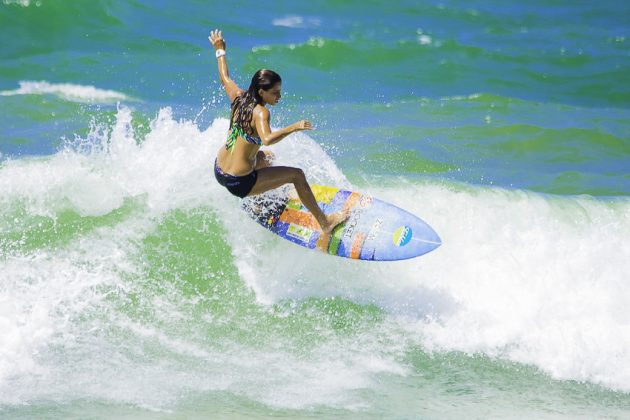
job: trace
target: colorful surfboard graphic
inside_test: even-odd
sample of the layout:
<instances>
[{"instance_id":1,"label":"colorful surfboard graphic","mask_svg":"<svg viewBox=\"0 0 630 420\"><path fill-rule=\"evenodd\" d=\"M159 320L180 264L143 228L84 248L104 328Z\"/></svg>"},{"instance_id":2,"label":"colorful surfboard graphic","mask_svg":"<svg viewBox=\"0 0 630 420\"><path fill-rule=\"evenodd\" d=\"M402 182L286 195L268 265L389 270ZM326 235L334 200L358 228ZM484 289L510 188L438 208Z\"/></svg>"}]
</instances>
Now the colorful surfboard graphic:
<instances>
[{"instance_id":1,"label":"colorful surfboard graphic","mask_svg":"<svg viewBox=\"0 0 630 420\"><path fill-rule=\"evenodd\" d=\"M301 246L329 254L352 259L373 260L399 260L411 258L427 253L440 246L441 240L434 230L418 217L393 205L363 194L327 186L312 186L313 192L324 213L329 214L345 208L350 209L350 216L344 223L336 227L331 234L324 234L313 216L303 205L293 190L289 188L243 200L242 207L253 219L266 228L285 239Z\"/></svg>"}]
</instances>

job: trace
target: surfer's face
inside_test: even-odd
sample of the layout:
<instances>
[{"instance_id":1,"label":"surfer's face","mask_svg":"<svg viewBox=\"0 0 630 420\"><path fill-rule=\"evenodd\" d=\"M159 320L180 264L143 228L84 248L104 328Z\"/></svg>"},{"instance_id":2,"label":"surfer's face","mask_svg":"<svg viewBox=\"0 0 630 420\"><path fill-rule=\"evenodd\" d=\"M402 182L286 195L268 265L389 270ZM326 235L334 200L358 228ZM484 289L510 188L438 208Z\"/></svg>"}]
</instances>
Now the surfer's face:
<instances>
[{"instance_id":1,"label":"surfer's face","mask_svg":"<svg viewBox=\"0 0 630 420\"><path fill-rule=\"evenodd\" d=\"M265 103L272 105L276 105L281 97L281 82L278 82L271 88L268 90L259 89L259 93Z\"/></svg>"}]
</instances>

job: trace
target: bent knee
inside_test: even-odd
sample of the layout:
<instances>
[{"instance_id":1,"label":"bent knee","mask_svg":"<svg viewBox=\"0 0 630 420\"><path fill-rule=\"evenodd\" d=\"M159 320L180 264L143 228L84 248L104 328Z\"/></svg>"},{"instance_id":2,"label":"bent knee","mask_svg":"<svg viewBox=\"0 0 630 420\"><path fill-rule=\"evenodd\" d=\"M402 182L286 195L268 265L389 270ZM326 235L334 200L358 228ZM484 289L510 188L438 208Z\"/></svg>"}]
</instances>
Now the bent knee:
<instances>
[{"instance_id":1,"label":"bent knee","mask_svg":"<svg viewBox=\"0 0 630 420\"><path fill-rule=\"evenodd\" d=\"M299 183L300 182L306 182L306 178L305 174L303 170L299 168L291 168L291 173L293 182Z\"/></svg>"}]
</instances>

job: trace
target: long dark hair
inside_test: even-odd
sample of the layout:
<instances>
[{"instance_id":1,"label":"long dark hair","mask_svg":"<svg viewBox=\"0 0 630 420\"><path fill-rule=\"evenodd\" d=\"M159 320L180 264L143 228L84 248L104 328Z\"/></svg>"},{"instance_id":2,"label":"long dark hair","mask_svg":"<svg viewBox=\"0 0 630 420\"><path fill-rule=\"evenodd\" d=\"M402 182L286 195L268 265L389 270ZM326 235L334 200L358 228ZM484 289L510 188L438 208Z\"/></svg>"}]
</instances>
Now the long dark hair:
<instances>
[{"instance_id":1,"label":"long dark hair","mask_svg":"<svg viewBox=\"0 0 630 420\"><path fill-rule=\"evenodd\" d=\"M254 75L248 90L237 96L231 105L230 130L234 124L240 126L246 133L251 134L251 129L250 125L252 118L254 106L263 102L262 98L259 93L259 89L268 90L278 83L282 81L280 76L274 71L266 69L260 69Z\"/></svg>"}]
</instances>

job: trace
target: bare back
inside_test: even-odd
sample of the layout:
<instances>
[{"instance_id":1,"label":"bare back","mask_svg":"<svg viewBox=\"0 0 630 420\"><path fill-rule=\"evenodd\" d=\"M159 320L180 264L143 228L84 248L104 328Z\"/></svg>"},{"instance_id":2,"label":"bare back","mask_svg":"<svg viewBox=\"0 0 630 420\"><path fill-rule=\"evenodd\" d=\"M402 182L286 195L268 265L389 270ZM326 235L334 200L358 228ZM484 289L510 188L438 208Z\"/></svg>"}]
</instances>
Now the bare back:
<instances>
[{"instance_id":1,"label":"bare back","mask_svg":"<svg viewBox=\"0 0 630 420\"><path fill-rule=\"evenodd\" d=\"M241 136L238 136L234 145L229 149L225 147L221 147L217 156L217 161L220 168L225 172L233 175L240 176L249 174L255 167L257 154L261 145L250 143ZM254 123L253 125L253 116L248 128L249 133L256 138L260 138ZM262 105L256 105L255 108L262 107Z\"/></svg>"}]
</instances>

